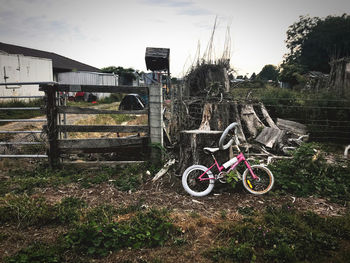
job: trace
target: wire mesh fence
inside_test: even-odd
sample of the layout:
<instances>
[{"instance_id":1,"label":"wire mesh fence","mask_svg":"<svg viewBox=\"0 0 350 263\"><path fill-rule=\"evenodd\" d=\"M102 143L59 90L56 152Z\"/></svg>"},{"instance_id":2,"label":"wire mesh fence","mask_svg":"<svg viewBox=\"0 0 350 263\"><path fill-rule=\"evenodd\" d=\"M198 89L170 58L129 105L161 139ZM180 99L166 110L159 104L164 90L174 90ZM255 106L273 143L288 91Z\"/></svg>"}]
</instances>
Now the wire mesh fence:
<instances>
[{"instance_id":1,"label":"wire mesh fence","mask_svg":"<svg viewBox=\"0 0 350 263\"><path fill-rule=\"evenodd\" d=\"M223 105L230 111L234 111L233 105L240 107L249 104L258 110L260 103L263 103L273 120L279 118L294 121L306 125L311 141L322 142L331 142L345 144L350 144L350 99L342 98L336 98L331 95L327 99L327 95L322 95L322 98L317 97L313 98L311 93L304 96L302 92L297 96L283 98L269 94L256 97L247 96L249 91L245 91L244 96L235 96L231 94L227 94L216 97L194 97L184 95L181 87L177 87L174 98L174 111L178 117L179 129L198 129L203 119L203 110L205 103L215 103ZM233 115L231 121L235 121Z\"/></svg>"}]
</instances>

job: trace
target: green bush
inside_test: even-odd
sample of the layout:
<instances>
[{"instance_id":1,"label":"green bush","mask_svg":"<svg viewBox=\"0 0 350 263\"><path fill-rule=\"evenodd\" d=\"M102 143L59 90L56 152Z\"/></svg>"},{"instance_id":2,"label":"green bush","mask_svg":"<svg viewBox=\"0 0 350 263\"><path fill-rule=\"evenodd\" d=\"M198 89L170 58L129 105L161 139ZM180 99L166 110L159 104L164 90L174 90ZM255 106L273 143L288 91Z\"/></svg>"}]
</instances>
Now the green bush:
<instances>
[{"instance_id":1,"label":"green bush","mask_svg":"<svg viewBox=\"0 0 350 263\"><path fill-rule=\"evenodd\" d=\"M328 198L335 202L348 202L350 199L350 166L347 164L342 166L337 163L335 164L328 164L324 159L319 145L313 143L304 144L293 153L293 158L289 160L281 160L276 162L269 166L275 177L275 182L274 191L279 193L286 194L288 193L298 197L317 196Z\"/></svg>"}]
</instances>

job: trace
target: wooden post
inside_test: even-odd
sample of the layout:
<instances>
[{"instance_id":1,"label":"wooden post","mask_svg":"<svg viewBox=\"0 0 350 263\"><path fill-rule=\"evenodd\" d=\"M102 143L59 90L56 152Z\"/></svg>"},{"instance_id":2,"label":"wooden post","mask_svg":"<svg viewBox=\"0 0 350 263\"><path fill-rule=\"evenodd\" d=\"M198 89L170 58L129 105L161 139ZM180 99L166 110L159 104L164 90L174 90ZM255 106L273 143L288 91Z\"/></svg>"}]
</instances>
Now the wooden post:
<instances>
[{"instance_id":1,"label":"wooden post","mask_svg":"<svg viewBox=\"0 0 350 263\"><path fill-rule=\"evenodd\" d=\"M159 159L159 151L163 146L163 113L162 115L163 107L163 103L162 88L161 84L157 84L149 86L149 130L150 142L152 146L160 146L158 147L152 147L152 159Z\"/></svg>"},{"instance_id":2,"label":"wooden post","mask_svg":"<svg viewBox=\"0 0 350 263\"><path fill-rule=\"evenodd\" d=\"M46 96L47 100L46 104L47 126L47 134L49 145L48 154L49 164L51 168L56 168L59 164L58 138L59 134L57 124L58 126L57 119L58 113L56 101L56 90L55 86L46 86L45 89Z\"/></svg>"}]
</instances>

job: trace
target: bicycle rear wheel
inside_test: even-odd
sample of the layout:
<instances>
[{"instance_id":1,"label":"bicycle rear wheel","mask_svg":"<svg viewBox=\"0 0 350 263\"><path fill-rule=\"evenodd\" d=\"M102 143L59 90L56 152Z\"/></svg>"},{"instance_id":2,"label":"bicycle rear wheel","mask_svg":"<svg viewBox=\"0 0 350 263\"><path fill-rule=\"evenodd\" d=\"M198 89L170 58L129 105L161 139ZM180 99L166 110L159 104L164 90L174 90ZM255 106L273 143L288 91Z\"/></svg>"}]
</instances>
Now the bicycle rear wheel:
<instances>
[{"instance_id":1,"label":"bicycle rear wheel","mask_svg":"<svg viewBox=\"0 0 350 263\"><path fill-rule=\"evenodd\" d=\"M212 190L213 189L215 180L214 179L200 180L199 177L204 173L205 173L202 177L202 179L210 178L214 178L214 177L211 171L207 171L208 169L207 167L200 165L193 165L189 167L188 167L183 174L182 179L182 185L186 192L193 196L201 197L209 194Z\"/></svg>"},{"instance_id":2,"label":"bicycle rear wheel","mask_svg":"<svg viewBox=\"0 0 350 263\"><path fill-rule=\"evenodd\" d=\"M258 178L259 179L254 179L252 175L249 170L250 169L246 169L242 177L243 185L246 190L252 194L261 195L266 193L272 189L274 182L274 178L272 173L267 167L260 165L253 165L251 167L254 173Z\"/></svg>"}]
</instances>

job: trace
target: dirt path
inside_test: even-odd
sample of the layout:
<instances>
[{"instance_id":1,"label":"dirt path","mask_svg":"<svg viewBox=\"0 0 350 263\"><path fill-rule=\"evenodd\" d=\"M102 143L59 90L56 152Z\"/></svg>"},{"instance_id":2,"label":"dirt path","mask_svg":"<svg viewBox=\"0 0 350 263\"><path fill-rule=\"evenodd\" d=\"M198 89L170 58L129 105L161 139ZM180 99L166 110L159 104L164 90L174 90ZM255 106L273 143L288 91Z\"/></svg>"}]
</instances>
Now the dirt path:
<instances>
[{"instance_id":1,"label":"dirt path","mask_svg":"<svg viewBox=\"0 0 350 263\"><path fill-rule=\"evenodd\" d=\"M19 133L17 134L0 134L0 141L5 142L42 142L44 145L46 142L46 134L34 133ZM5 131L43 131L43 128L46 122L13 122L0 126L0 130ZM17 145L0 145L0 154L26 154L25 152L21 153L21 146ZM66 124L71 125L75 124L78 122L87 118L86 114L68 114ZM115 102L110 104L102 104L91 106L90 107L94 109L106 109L113 110L118 108L119 102ZM43 115L30 119L33 120L45 120L47 116ZM38 154L45 154L42 148L40 153L39 151ZM97 115L88 115L90 119ZM63 115L60 116L63 118Z\"/></svg>"}]
</instances>

